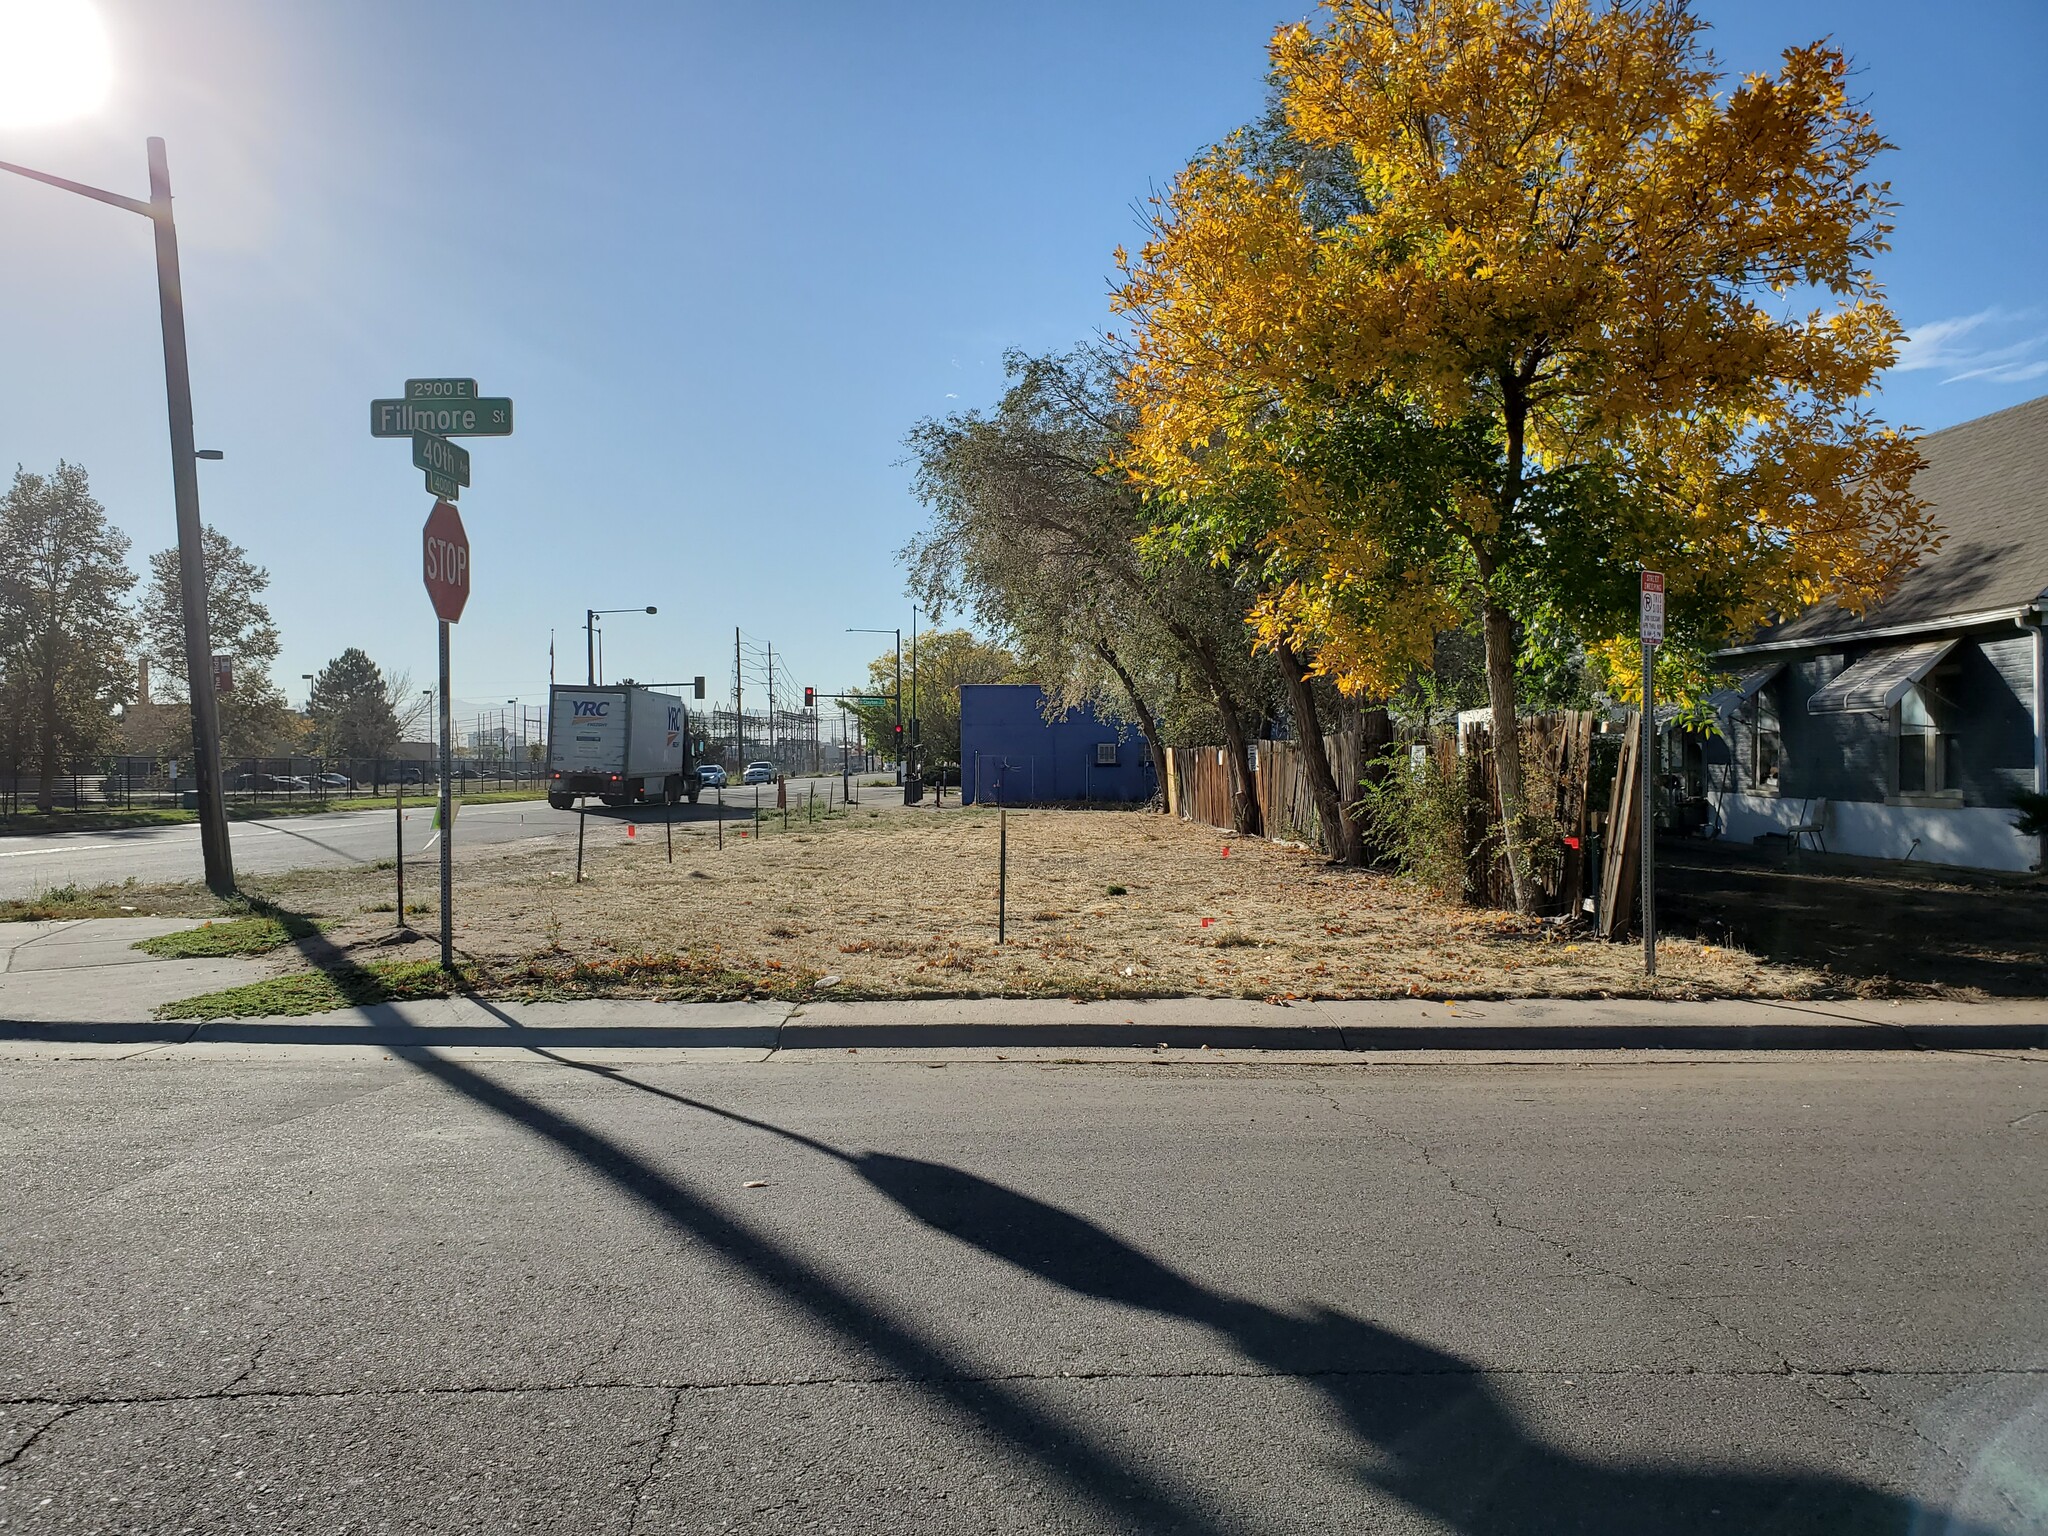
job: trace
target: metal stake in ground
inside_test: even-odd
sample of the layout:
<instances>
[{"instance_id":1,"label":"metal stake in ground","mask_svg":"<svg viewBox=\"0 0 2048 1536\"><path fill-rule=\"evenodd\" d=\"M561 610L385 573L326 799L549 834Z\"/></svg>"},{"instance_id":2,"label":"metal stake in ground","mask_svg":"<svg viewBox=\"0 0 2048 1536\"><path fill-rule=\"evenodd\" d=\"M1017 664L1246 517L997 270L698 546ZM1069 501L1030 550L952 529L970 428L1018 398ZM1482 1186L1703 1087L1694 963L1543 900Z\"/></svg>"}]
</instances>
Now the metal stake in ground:
<instances>
[{"instance_id":1,"label":"metal stake in ground","mask_svg":"<svg viewBox=\"0 0 2048 1536\"><path fill-rule=\"evenodd\" d=\"M578 835L575 883L580 884L583 877L583 860L585 825L588 814L579 802L577 809L578 817Z\"/></svg>"},{"instance_id":2,"label":"metal stake in ground","mask_svg":"<svg viewBox=\"0 0 2048 1536\"><path fill-rule=\"evenodd\" d=\"M405 920L403 818L403 780L402 772L395 786L395 863L397 898L395 923L398 928L404 928Z\"/></svg>"},{"instance_id":3,"label":"metal stake in ground","mask_svg":"<svg viewBox=\"0 0 2048 1536\"><path fill-rule=\"evenodd\" d=\"M999 809L999 877L998 900L998 944L1004 944L1006 937L1007 834L1006 819L1006 807Z\"/></svg>"},{"instance_id":4,"label":"metal stake in ground","mask_svg":"<svg viewBox=\"0 0 2048 1536\"><path fill-rule=\"evenodd\" d=\"M717 799L717 848L722 851L723 841L723 824L724 818L723 785L718 785L716 789Z\"/></svg>"}]
</instances>

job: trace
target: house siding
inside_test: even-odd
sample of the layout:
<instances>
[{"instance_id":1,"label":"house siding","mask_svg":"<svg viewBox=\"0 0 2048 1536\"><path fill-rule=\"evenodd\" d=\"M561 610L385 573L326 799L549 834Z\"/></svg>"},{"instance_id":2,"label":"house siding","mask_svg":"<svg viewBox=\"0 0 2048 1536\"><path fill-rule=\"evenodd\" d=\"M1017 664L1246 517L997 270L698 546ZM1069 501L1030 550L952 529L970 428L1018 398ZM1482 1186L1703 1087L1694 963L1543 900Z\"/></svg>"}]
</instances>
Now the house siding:
<instances>
[{"instance_id":1,"label":"house siding","mask_svg":"<svg viewBox=\"0 0 2048 1536\"><path fill-rule=\"evenodd\" d=\"M2034 773L2032 635L2016 631L2008 636L1987 639L1965 647L1957 682L1961 743L1961 784L1967 804L2006 807L2016 806L2018 794L2032 788Z\"/></svg>"},{"instance_id":2,"label":"house siding","mask_svg":"<svg viewBox=\"0 0 2048 1536\"><path fill-rule=\"evenodd\" d=\"M1886 723L1872 716L1853 714L1811 714L1808 707L1811 697L1871 648L1858 646L1854 651L1807 657L1790 662L1771 686L1777 688L1784 741L1784 761L1781 773L1782 794L1788 797L1839 800L1882 801L1891 789L1892 734Z\"/></svg>"}]
</instances>

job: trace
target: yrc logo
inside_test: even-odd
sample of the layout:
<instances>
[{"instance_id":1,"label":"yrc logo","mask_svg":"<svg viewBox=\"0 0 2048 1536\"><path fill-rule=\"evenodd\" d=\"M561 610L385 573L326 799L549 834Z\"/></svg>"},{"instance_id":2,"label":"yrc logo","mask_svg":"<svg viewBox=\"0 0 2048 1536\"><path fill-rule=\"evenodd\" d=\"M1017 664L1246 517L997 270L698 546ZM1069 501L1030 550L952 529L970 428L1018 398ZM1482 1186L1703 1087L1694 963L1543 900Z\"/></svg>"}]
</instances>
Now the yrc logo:
<instances>
[{"instance_id":1,"label":"yrc logo","mask_svg":"<svg viewBox=\"0 0 2048 1536\"><path fill-rule=\"evenodd\" d=\"M591 700L573 700L573 714L577 718L604 717L608 715L609 701Z\"/></svg>"}]
</instances>

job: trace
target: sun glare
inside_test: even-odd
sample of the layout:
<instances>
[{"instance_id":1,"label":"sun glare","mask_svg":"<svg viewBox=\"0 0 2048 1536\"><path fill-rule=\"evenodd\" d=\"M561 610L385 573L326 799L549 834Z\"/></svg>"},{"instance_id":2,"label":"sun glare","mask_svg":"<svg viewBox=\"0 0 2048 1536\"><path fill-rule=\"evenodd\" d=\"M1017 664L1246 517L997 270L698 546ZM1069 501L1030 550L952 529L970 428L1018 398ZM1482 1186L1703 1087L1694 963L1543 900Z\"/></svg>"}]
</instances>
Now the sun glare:
<instances>
[{"instance_id":1,"label":"sun glare","mask_svg":"<svg viewBox=\"0 0 2048 1536\"><path fill-rule=\"evenodd\" d=\"M107 37L98 13L89 0L0 0L0 129L41 126L79 117L96 110L107 98L113 69Z\"/></svg>"}]
</instances>

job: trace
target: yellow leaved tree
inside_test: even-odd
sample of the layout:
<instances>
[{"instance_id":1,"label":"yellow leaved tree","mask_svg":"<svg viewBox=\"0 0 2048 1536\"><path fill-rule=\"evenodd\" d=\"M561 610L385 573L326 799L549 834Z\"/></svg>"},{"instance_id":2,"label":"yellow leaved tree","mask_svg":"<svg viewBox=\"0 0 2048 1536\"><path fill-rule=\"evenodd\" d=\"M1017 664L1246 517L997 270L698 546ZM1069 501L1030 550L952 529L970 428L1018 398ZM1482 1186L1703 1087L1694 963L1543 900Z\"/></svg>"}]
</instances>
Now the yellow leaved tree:
<instances>
[{"instance_id":1,"label":"yellow leaved tree","mask_svg":"<svg viewBox=\"0 0 2048 1536\"><path fill-rule=\"evenodd\" d=\"M1924 510L1909 488L1920 459L1908 439L1879 422L1864 399L1901 335L1870 269L1890 230L1890 188L1868 172L1886 142L1849 92L1846 58L1824 42L1787 49L1775 74L1727 81L1688 8L1668 0L1325 0L1321 24L1283 27L1271 41L1277 103L1294 155L1275 160L1241 136L1196 159L1157 204L1151 238L1124 267L1116 303L1136 321L1127 390L1139 416L1128 467L1164 501L1196 505L1228 485L1269 487L1256 539L1299 579L1266 616L1296 634L1321 631L1323 669L1354 690L1424 643L1406 632L1456 590L1481 617L1503 821L1518 907L1533 898L1520 834L1521 782L1514 667L1518 618L1560 615L1595 653L1622 660L1639 568L1667 571L1674 640L1695 647L1822 599L1867 606L1930 544ZM1457 482L1426 495L1385 494L1405 476L1399 459L1367 454L1333 482L1320 446L1389 423L1440 438ZM1347 189L1335 212L1316 184L1336 176ZM1354 574L1367 602L1343 601Z\"/></svg>"}]
</instances>

